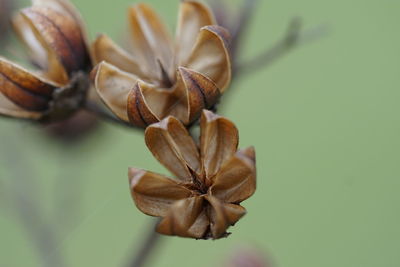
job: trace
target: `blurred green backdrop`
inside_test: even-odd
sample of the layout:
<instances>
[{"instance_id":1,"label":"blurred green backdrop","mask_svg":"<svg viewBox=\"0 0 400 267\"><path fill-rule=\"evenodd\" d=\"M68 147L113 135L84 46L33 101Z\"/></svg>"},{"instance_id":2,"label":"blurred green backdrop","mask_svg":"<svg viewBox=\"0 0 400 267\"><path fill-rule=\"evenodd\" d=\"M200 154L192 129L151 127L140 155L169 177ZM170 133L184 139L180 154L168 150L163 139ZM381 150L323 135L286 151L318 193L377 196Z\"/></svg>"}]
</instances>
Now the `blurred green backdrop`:
<instances>
[{"instance_id":1,"label":"blurred green backdrop","mask_svg":"<svg viewBox=\"0 0 400 267\"><path fill-rule=\"evenodd\" d=\"M240 129L242 147L254 145L257 151L258 169L258 190L255 196L243 203L249 213L231 230L233 234L229 238L216 241L198 241L164 237L155 257L151 258L150 266L220 266L233 249L244 244L252 245L267 253L278 267L400 267L400 193L400 121L400 39L398 27L400 22L400 2L389 0L320 1L316 0L262 0L257 10L247 42L245 57L255 55L282 35L289 20L295 15L303 17L307 27L327 23L331 29L329 35L318 41L301 47L268 68L255 72L236 83L222 113L234 121ZM57 226L69 220L61 208L54 209L54 196L67 189L68 181L78 180L83 197L74 203L79 211L78 219L63 233L48 257L60 251L65 255L68 266L123 266L138 246L143 235L143 227L151 221L136 209L130 197L126 174L129 165L166 173L145 148L142 135L110 125L103 125L102 132L77 147L63 146L48 141L41 131L31 125L1 119L0 164L1 206L0 221L0 266L42 266L41 260L20 218L12 215L14 202L8 198L10 179L17 179L10 174L10 157L15 152L14 166L23 170L26 164L32 165L40 182L35 190L46 209L45 215L39 219ZM126 8L135 1L128 0L96 1L92 0L74 0L88 24L92 38L98 33L104 32L116 39L124 37L126 27ZM159 10L171 26L175 25L178 1L146 0ZM23 195L32 190L29 171L17 189Z\"/></svg>"}]
</instances>

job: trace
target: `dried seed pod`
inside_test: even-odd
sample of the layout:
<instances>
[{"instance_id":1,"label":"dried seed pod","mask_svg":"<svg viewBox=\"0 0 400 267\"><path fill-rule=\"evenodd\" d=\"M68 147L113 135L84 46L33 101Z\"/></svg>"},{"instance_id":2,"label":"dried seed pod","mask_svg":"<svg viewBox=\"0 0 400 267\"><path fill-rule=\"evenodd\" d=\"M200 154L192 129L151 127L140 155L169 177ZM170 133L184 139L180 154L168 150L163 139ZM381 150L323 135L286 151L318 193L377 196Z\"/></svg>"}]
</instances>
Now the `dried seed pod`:
<instances>
[{"instance_id":1,"label":"dried seed pod","mask_svg":"<svg viewBox=\"0 0 400 267\"><path fill-rule=\"evenodd\" d=\"M255 151L252 147L237 151L238 139L238 131L232 122L209 111L204 110L201 119L201 128L200 147L198 147L182 123L171 115L160 122L147 127L145 134L146 143L153 155L177 177L172 179L159 174L135 168L129 168L129 178L132 196L137 207L146 214L163 218L156 230L162 234L201 239L211 238L216 239L227 236L227 228L236 223L247 211L239 204L254 194L256 187Z\"/></svg>"},{"instance_id":2,"label":"dried seed pod","mask_svg":"<svg viewBox=\"0 0 400 267\"><path fill-rule=\"evenodd\" d=\"M72 5L67 0L33 0L33 5L18 12L13 21L14 28L18 35L30 52L30 61L39 68L39 72L32 72L12 62L0 57L0 114L14 117L41 120L54 120L64 118L77 109L83 104L89 84L86 76L91 66L91 61L82 22L79 15Z\"/></svg>"},{"instance_id":3,"label":"dried seed pod","mask_svg":"<svg viewBox=\"0 0 400 267\"><path fill-rule=\"evenodd\" d=\"M132 32L132 54L118 47L111 39L104 35L99 36L93 45L94 58L99 64L96 69L94 81L97 90L104 103L122 120L137 126L145 127L150 124L161 120L170 115L174 116L187 125L198 119L203 108L212 108L217 102L220 96L230 84L231 78L231 65L229 51L229 33L222 27L215 25L215 18L206 5L193 1L181 1L175 42L162 21L152 8L145 4L137 4L129 9L129 20Z\"/></svg>"}]
</instances>

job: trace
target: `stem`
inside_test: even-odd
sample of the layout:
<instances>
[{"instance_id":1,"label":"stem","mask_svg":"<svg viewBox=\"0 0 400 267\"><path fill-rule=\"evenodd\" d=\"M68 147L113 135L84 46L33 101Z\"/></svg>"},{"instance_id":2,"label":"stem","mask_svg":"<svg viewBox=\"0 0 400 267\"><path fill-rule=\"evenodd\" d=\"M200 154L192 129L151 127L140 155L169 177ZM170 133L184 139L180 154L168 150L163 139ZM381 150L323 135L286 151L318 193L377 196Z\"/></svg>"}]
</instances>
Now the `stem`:
<instances>
[{"instance_id":1,"label":"stem","mask_svg":"<svg viewBox=\"0 0 400 267\"><path fill-rule=\"evenodd\" d=\"M131 260L127 266L130 267L140 267L145 266L146 263L149 258L149 257L154 251L157 247L158 244L161 239L161 235L159 234L155 231L155 227L159 222L159 220L155 220L151 223L147 233L146 234L145 238L141 244L140 248Z\"/></svg>"},{"instance_id":2,"label":"stem","mask_svg":"<svg viewBox=\"0 0 400 267\"><path fill-rule=\"evenodd\" d=\"M132 125L119 119L96 103L88 100L86 103L84 108L88 111L96 115L105 121L112 123L116 125L126 127L128 128L142 130L141 128Z\"/></svg>"}]
</instances>

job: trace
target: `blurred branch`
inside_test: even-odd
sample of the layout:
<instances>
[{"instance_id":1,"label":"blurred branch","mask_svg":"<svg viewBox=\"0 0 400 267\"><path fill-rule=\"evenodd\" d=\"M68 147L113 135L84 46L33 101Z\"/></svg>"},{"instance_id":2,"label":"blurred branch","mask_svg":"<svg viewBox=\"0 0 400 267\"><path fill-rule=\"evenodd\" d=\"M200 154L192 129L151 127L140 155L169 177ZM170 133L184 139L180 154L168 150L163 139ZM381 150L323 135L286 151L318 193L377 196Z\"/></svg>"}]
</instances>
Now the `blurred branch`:
<instances>
[{"instance_id":1,"label":"blurred branch","mask_svg":"<svg viewBox=\"0 0 400 267\"><path fill-rule=\"evenodd\" d=\"M131 260L128 264L127 266L130 267L140 267L145 266L147 261L156 248L162 236L155 231L156 226L159 222L159 220L157 219L153 219L154 221L150 223L150 226L144 240L141 243L141 245L139 249Z\"/></svg>"},{"instance_id":2,"label":"blurred branch","mask_svg":"<svg viewBox=\"0 0 400 267\"><path fill-rule=\"evenodd\" d=\"M53 250L57 244L57 236L51 224L45 222L45 217L43 209L40 204L37 184L38 178L31 163L25 155L19 150L20 144L16 142L13 142L13 138L5 135L2 139L8 141L2 143L1 151L5 151L8 153L3 155L5 159L6 166L10 168L10 172L14 177L10 180L11 186L8 202L15 205L10 211L14 211L16 216L20 218L20 221L29 235L42 259L44 266L53 267L55 266L60 267L66 266L61 253Z\"/></svg>"},{"instance_id":3,"label":"blurred branch","mask_svg":"<svg viewBox=\"0 0 400 267\"><path fill-rule=\"evenodd\" d=\"M240 73L240 76L249 74L262 68L268 67L270 65L287 54L292 50L300 46L314 41L319 39L328 33L329 29L327 25L321 25L306 31L302 31L302 22L300 18L293 18L291 22L289 23L287 31L283 38L271 47L255 57L246 62L241 63L234 69L234 73Z\"/></svg>"}]
</instances>

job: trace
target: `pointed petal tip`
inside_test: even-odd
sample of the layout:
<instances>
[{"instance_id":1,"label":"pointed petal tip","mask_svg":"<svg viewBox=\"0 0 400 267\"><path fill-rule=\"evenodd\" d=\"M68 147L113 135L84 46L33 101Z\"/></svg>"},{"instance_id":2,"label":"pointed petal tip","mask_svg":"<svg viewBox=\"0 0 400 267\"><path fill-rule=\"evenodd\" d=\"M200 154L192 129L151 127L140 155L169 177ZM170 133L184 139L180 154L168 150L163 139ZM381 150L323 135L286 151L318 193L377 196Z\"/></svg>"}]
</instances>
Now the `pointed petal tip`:
<instances>
[{"instance_id":1,"label":"pointed petal tip","mask_svg":"<svg viewBox=\"0 0 400 267\"><path fill-rule=\"evenodd\" d=\"M238 152L244 155L250 159L254 162L255 162L256 158L256 153L254 145L249 147L241 150Z\"/></svg>"}]
</instances>

